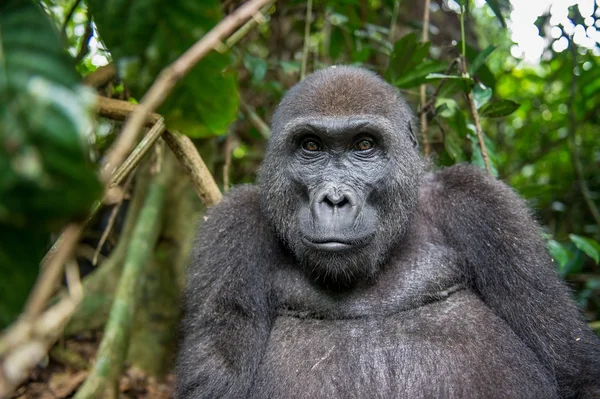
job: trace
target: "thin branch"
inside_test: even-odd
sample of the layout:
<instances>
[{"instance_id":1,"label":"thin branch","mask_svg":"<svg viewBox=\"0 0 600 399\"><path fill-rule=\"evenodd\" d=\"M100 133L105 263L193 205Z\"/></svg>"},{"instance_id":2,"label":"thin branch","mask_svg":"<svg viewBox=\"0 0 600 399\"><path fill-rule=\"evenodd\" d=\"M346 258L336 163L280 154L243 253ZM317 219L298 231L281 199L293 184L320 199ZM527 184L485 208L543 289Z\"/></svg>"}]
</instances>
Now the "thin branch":
<instances>
[{"instance_id":1,"label":"thin branch","mask_svg":"<svg viewBox=\"0 0 600 399\"><path fill-rule=\"evenodd\" d=\"M250 0L244 4L233 13L227 16L174 62L163 70L142 99L135 111L126 122L121 133L107 155L105 164L101 174L102 180L107 181L111 174L121 163L128 153L133 147L140 131L153 111L162 104L174 87L188 72L194 66L205 56L216 47L235 29L254 15L260 12L260 8L273 0Z\"/></svg>"},{"instance_id":2,"label":"thin branch","mask_svg":"<svg viewBox=\"0 0 600 399\"><path fill-rule=\"evenodd\" d=\"M307 5L305 24L304 39L302 57L301 69L300 80L304 79L306 75L307 67L308 56L309 42L310 28L312 17L312 0L308 0Z\"/></svg>"},{"instance_id":3,"label":"thin branch","mask_svg":"<svg viewBox=\"0 0 600 399\"><path fill-rule=\"evenodd\" d=\"M253 125L265 139L269 139L271 135L271 131L269 127L257 113L242 99L240 99L240 105L242 109L247 116L252 125Z\"/></svg>"},{"instance_id":4,"label":"thin branch","mask_svg":"<svg viewBox=\"0 0 600 399\"><path fill-rule=\"evenodd\" d=\"M261 8L260 13L253 15L251 19L247 21L244 25L235 32L226 40L225 45L229 50L236 44L244 37L257 25L261 25L267 22L267 18L265 16L269 11L273 4L274 0L271 0L268 4Z\"/></svg>"},{"instance_id":5,"label":"thin branch","mask_svg":"<svg viewBox=\"0 0 600 399\"><path fill-rule=\"evenodd\" d=\"M126 101L108 98L103 96L96 96L96 102L97 110L100 116L119 121L124 121L135 111L138 105ZM155 126L157 122L162 119L162 116L156 113L151 113L144 126L149 127Z\"/></svg>"},{"instance_id":6,"label":"thin branch","mask_svg":"<svg viewBox=\"0 0 600 399\"><path fill-rule=\"evenodd\" d=\"M74 62L77 64L88 54L89 50L89 42L93 35L93 30L92 23L91 19L88 19L82 41L80 49L77 54L74 58Z\"/></svg>"},{"instance_id":7,"label":"thin branch","mask_svg":"<svg viewBox=\"0 0 600 399\"><path fill-rule=\"evenodd\" d=\"M61 28L62 35L66 37L66 28L68 23L71 19L74 13L78 7L82 0L76 0L72 6L69 10L68 14L67 14L65 19Z\"/></svg>"},{"instance_id":8,"label":"thin branch","mask_svg":"<svg viewBox=\"0 0 600 399\"><path fill-rule=\"evenodd\" d=\"M490 162L485 144L480 118L474 98L472 90L467 93L467 98L476 129L476 132L480 149L486 168L488 174L492 176L492 171ZM462 47L461 64L463 77L470 77L467 66L466 51L464 22L465 12L465 7L461 6L460 22L461 28Z\"/></svg>"},{"instance_id":9,"label":"thin branch","mask_svg":"<svg viewBox=\"0 0 600 399\"><path fill-rule=\"evenodd\" d=\"M492 171L490 162L483 136L479 113L478 113L474 98L472 91L467 94L468 101L475 125L479 145L486 168L488 174L492 176ZM464 68L466 69L466 65Z\"/></svg>"},{"instance_id":10,"label":"thin branch","mask_svg":"<svg viewBox=\"0 0 600 399\"><path fill-rule=\"evenodd\" d=\"M44 309L48 300L55 291L59 279L63 272L65 263L67 262L83 231L83 224L79 223L74 223L67 226L53 247L54 251L49 253L42 261L41 269L38 277L26 304L23 317L29 320L34 320Z\"/></svg>"},{"instance_id":11,"label":"thin branch","mask_svg":"<svg viewBox=\"0 0 600 399\"><path fill-rule=\"evenodd\" d=\"M109 184L109 188L112 188L121 184L134 168L135 169L141 160L154 145L155 143L160 137L165 130L165 125L162 116L147 133L129 156L112 176Z\"/></svg>"},{"instance_id":12,"label":"thin branch","mask_svg":"<svg viewBox=\"0 0 600 399\"><path fill-rule=\"evenodd\" d=\"M569 45L571 54L571 68L572 72L567 107L569 111L568 118L568 132L570 148L571 152L570 156L574 172L576 176L580 190L596 224L600 227L600 212L597 207L592 198L586 183L580 156L579 146L577 143L577 123L575 113L575 97L577 94L577 77L575 70L577 67L577 46L571 37Z\"/></svg>"},{"instance_id":13,"label":"thin branch","mask_svg":"<svg viewBox=\"0 0 600 399\"><path fill-rule=\"evenodd\" d=\"M92 265L96 267L101 250L114 226L119 212L124 201L125 196L123 195L115 205L114 205L108 220L107 226L105 228L99 241L93 256L92 261ZM135 173L131 173L128 177L124 185L123 190L125 192L127 192L133 180Z\"/></svg>"},{"instance_id":14,"label":"thin branch","mask_svg":"<svg viewBox=\"0 0 600 399\"><path fill-rule=\"evenodd\" d=\"M424 155L428 156L430 152L430 145L428 135L428 126L427 113L423 111L420 116L421 134L423 144L424 148ZM425 0L424 11L423 23L422 42L426 44L429 40L429 33L430 11L430 0ZM426 85L422 84L420 87L420 98L421 110L424 110L427 103Z\"/></svg>"},{"instance_id":15,"label":"thin branch","mask_svg":"<svg viewBox=\"0 0 600 399\"><path fill-rule=\"evenodd\" d=\"M107 64L107 65L100 67L95 71L86 76L83 80L84 84L91 87L98 88L104 85L112 80L116 75L116 67L112 64Z\"/></svg>"},{"instance_id":16,"label":"thin branch","mask_svg":"<svg viewBox=\"0 0 600 399\"><path fill-rule=\"evenodd\" d=\"M448 79L444 78L439 82L434 91L425 105L421 107L419 111L419 115L422 115L423 113L427 114L428 110L433 107L437 99L437 97L442 87ZM445 72L445 75L448 75L457 64L459 60L458 59L454 59Z\"/></svg>"},{"instance_id":17,"label":"thin branch","mask_svg":"<svg viewBox=\"0 0 600 399\"><path fill-rule=\"evenodd\" d=\"M226 138L224 146L224 155L223 178L223 191L228 193L229 189L230 179L231 157L231 153L232 139L233 132L230 131Z\"/></svg>"},{"instance_id":18,"label":"thin branch","mask_svg":"<svg viewBox=\"0 0 600 399\"><path fill-rule=\"evenodd\" d=\"M188 173L192 183L198 195L208 208L221 200L222 195L213 177L189 137L176 133L165 131L163 134L163 138L174 153L182 166Z\"/></svg>"},{"instance_id":19,"label":"thin branch","mask_svg":"<svg viewBox=\"0 0 600 399\"><path fill-rule=\"evenodd\" d=\"M401 1L402 0L395 0L394 3L390 24L388 36L388 41L392 42L393 38L394 40L395 28L397 23L399 12L399 8Z\"/></svg>"}]
</instances>

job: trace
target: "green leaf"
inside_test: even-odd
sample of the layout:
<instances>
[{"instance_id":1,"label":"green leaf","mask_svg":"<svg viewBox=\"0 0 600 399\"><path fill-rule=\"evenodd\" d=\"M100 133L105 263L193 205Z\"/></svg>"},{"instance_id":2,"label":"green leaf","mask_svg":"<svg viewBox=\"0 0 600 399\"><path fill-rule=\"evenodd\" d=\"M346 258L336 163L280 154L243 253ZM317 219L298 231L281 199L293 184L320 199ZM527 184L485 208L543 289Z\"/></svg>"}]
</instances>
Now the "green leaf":
<instances>
[{"instance_id":1,"label":"green leaf","mask_svg":"<svg viewBox=\"0 0 600 399\"><path fill-rule=\"evenodd\" d=\"M445 64L440 62L434 61L426 61L416 67L411 71L407 73L402 75L400 78L393 82L394 85L399 88L407 88L419 86L427 81L427 76L432 73L444 70L446 66Z\"/></svg>"},{"instance_id":2,"label":"green leaf","mask_svg":"<svg viewBox=\"0 0 600 399\"><path fill-rule=\"evenodd\" d=\"M475 76L476 72L482 67L485 61L491 54L496 48L495 46L491 45L482 51L483 52L478 53L474 60L472 61L470 66L469 68L469 72L470 76Z\"/></svg>"},{"instance_id":3,"label":"green leaf","mask_svg":"<svg viewBox=\"0 0 600 399\"><path fill-rule=\"evenodd\" d=\"M590 238L580 236L573 234L569 235L570 240L574 243L576 247L588 256L594 260L596 264L600 264L600 243Z\"/></svg>"},{"instance_id":4,"label":"green leaf","mask_svg":"<svg viewBox=\"0 0 600 399\"><path fill-rule=\"evenodd\" d=\"M79 84L80 79L62 45L60 35L41 7L28 0L6 0L0 3L0 276L0 330L17 315L37 275L39 262L46 248L50 231L57 230L70 220L87 214L92 203L101 194L101 187L89 159L88 138L83 135L92 130L93 93Z\"/></svg>"},{"instance_id":5,"label":"green leaf","mask_svg":"<svg viewBox=\"0 0 600 399\"><path fill-rule=\"evenodd\" d=\"M102 38L107 45L115 61L119 72L135 96L140 98L154 81L161 70L175 60L222 19L219 0L89 0L89 6ZM227 70L231 63L229 55L212 52L198 63L178 84L159 110L163 114L169 127L191 136L198 137L225 134L230 124L237 116L238 100L237 79L232 70Z\"/></svg>"},{"instance_id":6,"label":"green leaf","mask_svg":"<svg viewBox=\"0 0 600 399\"><path fill-rule=\"evenodd\" d=\"M10 0L0 4L0 222L8 223L22 228L49 229L57 228L73 217L86 215L91 204L101 191L94 169L88 160L87 139L83 135L91 130L94 95L89 90L80 85L71 60L62 48L60 35L41 8L27 0Z\"/></svg>"},{"instance_id":7,"label":"green leaf","mask_svg":"<svg viewBox=\"0 0 600 399\"><path fill-rule=\"evenodd\" d=\"M461 90L466 93L471 90L475 83L473 79L469 77L460 76L456 75L449 75L437 73L431 73L426 76L426 80L436 80L445 79L450 82L443 86L441 92L439 96L442 97L449 97L451 93L455 92L457 90Z\"/></svg>"},{"instance_id":8,"label":"green leaf","mask_svg":"<svg viewBox=\"0 0 600 399\"><path fill-rule=\"evenodd\" d=\"M552 239L551 238L548 242L549 251L553 259L555 259L558 264L558 271L562 272L568 263L570 259L569 251L562 245L558 242Z\"/></svg>"},{"instance_id":9,"label":"green leaf","mask_svg":"<svg viewBox=\"0 0 600 399\"><path fill-rule=\"evenodd\" d=\"M504 117L509 115L516 111L521 105L509 100L501 100L495 102L489 103L482 107L480 111L480 116L483 117L493 118Z\"/></svg>"},{"instance_id":10,"label":"green leaf","mask_svg":"<svg viewBox=\"0 0 600 399\"><path fill-rule=\"evenodd\" d=\"M486 87L482 84L478 82L475 85L473 89L473 96L476 108L479 109L487 103L488 103L492 96L492 89Z\"/></svg>"},{"instance_id":11,"label":"green leaf","mask_svg":"<svg viewBox=\"0 0 600 399\"><path fill-rule=\"evenodd\" d=\"M507 27L506 22L503 16L503 10L509 9L510 5L507 0L486 0L486 2L502 25L505 29Z\"/></svg>"},{"instance_id":12,"label":"green leaf","mask_svg":"<svg viewBox=\"0 0 600 399\"><path fill-rule=\"evenodd\" d=\"M416 66L420 64L427 55L428 57L430 43L419 43L415 31L409 34L404 36L395 43L388 67L385 75L388 81L393 82L403 78L405 74L413 72Z\"/></svg>"}]
</instances>

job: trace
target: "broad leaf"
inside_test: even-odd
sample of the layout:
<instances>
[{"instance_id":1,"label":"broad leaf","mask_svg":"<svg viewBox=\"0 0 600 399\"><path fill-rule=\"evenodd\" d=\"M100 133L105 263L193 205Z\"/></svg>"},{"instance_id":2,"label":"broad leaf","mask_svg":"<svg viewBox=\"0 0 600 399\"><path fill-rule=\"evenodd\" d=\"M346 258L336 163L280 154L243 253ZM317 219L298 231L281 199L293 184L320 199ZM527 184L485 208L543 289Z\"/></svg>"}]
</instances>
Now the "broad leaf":
<instances>
[{"instance_id":1,"label":"broad leaf","mask_svg":"<svg viewBox=\"0 0 600 399\"><path fill-rule=\"evenodd\" d=\"M100 194L100 185L88 157L85 134L92 129L93 94L81 86L70 59L64 50L58 32L40 7L29 0L5 0L0 6L0 276L0 329L13 319L20 310L38 271L38 265L47 243L49 233L58 229L71 219L86 215L91 204Z\"/></svg>"},{"instance_id":2,"label":"broad leaf","mask_svg":"<svg viewBox=\"0 0 600 399\"><path fill-rule=\"evenodd\" d=\"M520 106L520 105L510 100L501 100L495 102L489 103L482 107L480 111L480 116L485 117L491 118L504 117L509 115L516 111Z\"/></svg>"},{"instance_id":3,"label":"broad leaf","mask_svg":"<svg viewBox=\"0 0 600 399\"><path fill-rule=\"evenodd\" d=\"M506 10L510 8L510 3L506 0L486 0L486 2L500 22L505 29L507 27L506 22L503 15L503 10Z\"/></svg>"},{"instance_id":4,"label":"broad leaf","mask_svg":"<svg viewBox=\"0 0 600 399\"><path fill-rule=\"evenodd\" d=\"M135 96L140 98L154 81L161 70L176 59L212 28L222 18L218 0L192 0L89 0L89 6L102 38L111 52L121 75ZM225 134L230 123L237 117L238 97L236 77L231 71L226 71L230 63L230 57L213 51L202 60L184 77L159 110L165 117L169 128L180 130L186 134L196 137Z\"/></svg>"},{"instance_id":5,"label":"broad leaf","mask_svg":"<svg viewBox=\"0 0 600 399\"><path fill-rule=\"evenodd\" d=\"M413 32L398 40L394 45L393 51L386 73L386 77L391 83L403 78L405 74L410 73L420 64L429 53L429 49L430 43L419 43L416 34L417 33Z\"/></svg>"},{"instance_id":6,"label":"broad leaf","mask_svg":"<svg viewBox=\"0 0 600 399\"><path fill-rule=\"evenodd\" d=\"M407 88L419 86L427 81L427 76L433 73L441 71L445 69L446 65L443 63L435 61L426 61L415 67L409 72L404 74L393 83L396 87L401 88Z\"/></svg>"},{"instance_id":7,"label":"broad leaf","mask_svg":"<svg viewBox=\"0 0 600 399\"><path fill-rule=\"evenodd\" d=\"M596 262L596 264L600 263L600 243L592 239L572 234L569 235L570 240L574 243L576 247Z\"/></svg>"},{"instance_id":8,"label":"broad leaf","mask_svg":"<svg viewBox=\"0 0 600 399\"><path fill-rule=\"evenodd\" d=\"M548 248L553 259L558 263L557 268L561 273L563 272L570 259L570 255L568 250L562 245L558 242L552 239L548 241Z\"/></svg>"},{"instance_id":9,"label":"broad leaf","mask_svg":"<svg viewBox=\"0 0 600 399\"><path fill-rule=\"evenodd\" d=\"M473 89L473 96L476 108L479 109L483 106L488 103L492 96L492 89L487 87L480 83L476 83Z\"/></svg>"},{"instance_id":10,"label":"broad leaf","mask_svg":"<svg viewBox=\"0 0 600 399\"><path fill-rule=\"evenodd\" d=\"M478 70L483 66L485 61L491 54L496 48L495 46L491 45L479 53L477 55L473 60L469 68L469 72L470 76L475 76Z\"/></svg>"}]
</instances>

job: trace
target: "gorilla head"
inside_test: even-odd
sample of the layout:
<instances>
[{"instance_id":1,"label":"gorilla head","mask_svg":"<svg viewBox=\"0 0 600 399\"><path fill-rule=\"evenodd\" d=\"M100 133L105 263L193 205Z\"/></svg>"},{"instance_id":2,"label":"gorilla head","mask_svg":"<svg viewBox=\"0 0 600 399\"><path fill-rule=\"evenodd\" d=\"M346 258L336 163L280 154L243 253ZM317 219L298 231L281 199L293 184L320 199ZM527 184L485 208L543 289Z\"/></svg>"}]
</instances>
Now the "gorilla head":
<instances>
[{"instance_id":1,"label":"gorilla head","mask_svg":"<svg viewBox=\"0 0 600 399\"><path fill-rule=\"evenodd\" d=\"M395 89L371 72L351 67L332 67L312 74L288 92L273 116L272 134L259 176L262 210L277 235L311 276L322 282L343 285L374 276L382 264L391 245L401 239L406 233L416 206L418 190L424 162L419 157L411 127L413 116L407 105Z\"/></svg>"}]
</instances>

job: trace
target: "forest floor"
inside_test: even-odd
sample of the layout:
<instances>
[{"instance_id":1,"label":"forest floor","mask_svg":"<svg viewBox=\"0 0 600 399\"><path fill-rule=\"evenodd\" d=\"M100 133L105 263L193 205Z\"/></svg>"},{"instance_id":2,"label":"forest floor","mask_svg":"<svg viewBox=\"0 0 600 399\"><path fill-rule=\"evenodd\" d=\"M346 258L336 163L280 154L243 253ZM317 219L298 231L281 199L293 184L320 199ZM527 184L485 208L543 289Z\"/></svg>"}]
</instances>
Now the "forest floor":
<instances>
[{"instance_id":1,"label":"forest floor","mask_svg":"<svg viewBox=\"0 0 600 399\"><path fill-rule=\"evenodd\" d=\"M84 381L88 374L89 359L93 359L99 343L100 334L88 334L90 335L71 338L61 341L54 347L50 354L45 365L41 365L31 372L29 377L15 392L9 399L60 399L71 398ZM154 377L149 377L137 368L128 367L121 379L119 386L119 399L169 399L173 397L174 377L171 373L162 381L157 381Z\"/></svg>"}]
</instances>

